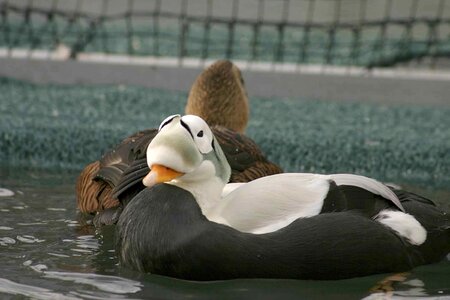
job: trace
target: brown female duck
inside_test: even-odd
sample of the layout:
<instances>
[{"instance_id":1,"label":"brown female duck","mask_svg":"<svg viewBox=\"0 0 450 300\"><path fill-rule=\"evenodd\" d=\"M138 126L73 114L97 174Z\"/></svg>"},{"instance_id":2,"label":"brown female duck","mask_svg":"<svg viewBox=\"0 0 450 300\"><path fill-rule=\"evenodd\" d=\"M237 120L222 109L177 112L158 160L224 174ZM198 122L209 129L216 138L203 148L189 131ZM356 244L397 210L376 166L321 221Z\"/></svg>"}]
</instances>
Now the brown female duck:
<instances>
[{"instance_id":1,"label":"brown female duck","mask_svg":"<svg viewBox=\"0 0 450 300\"><path fill-rule=\"evenodd\" d=\"M225 60L221 60L213 64L208 68L199 76L198 76L191 89L185 110L186 114L196 115L202 118L211 126L220 125L240 133L244 133L248 122L249 114L249 108L247 94L245 88L243 79L239 68L229 61Z\"/></svg>"},{"instance_id":2,"label":"brown female duck","mask_svg":"<svg viewBox=\"0 0 450 300\"><path fill-rule=\"evenodd\" d=\"M232 174L230 182L247 182L257 178L282 172L282 168L267 160L255 142L243 134L247 125L249 112L247 96L241 74L238 68L229 61L222 60L215 63L201 73L192 86L186 106L186 113L200 116L208 121L232 168ZM157 133L157 129L149 129L132 134L107 153L98 161L93 162L86 166L79 176L76 184L77 206L81 212L93 214L99 212L104 212L96 217L96 225L115 223L120 203L125 204L144 188L141 182L143 178L149 171L146 161L146 148Z\"/></svg>"}]
</instances>

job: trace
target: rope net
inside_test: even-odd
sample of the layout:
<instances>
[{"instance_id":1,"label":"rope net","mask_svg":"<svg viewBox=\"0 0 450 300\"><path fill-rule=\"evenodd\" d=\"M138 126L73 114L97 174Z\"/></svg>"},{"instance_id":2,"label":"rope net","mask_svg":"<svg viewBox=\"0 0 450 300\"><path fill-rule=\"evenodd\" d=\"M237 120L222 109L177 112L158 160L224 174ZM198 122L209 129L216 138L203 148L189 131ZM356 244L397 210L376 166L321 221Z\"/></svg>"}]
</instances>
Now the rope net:
<instances>
[{"instance_id":1,"label":"rope net","mask_svg":"<svg viewBox=\"0 0 450 300\"><path fill-rule=\"evenodd\" d=\"M76 59L80 53L94 52L140 56L216 59L223 58L248 61L301 64L317 64L374 67L394 66L400 63L427 60L432 68L440 58L450 59L450 0L381 0L377 1L361 0L234 0L227 1L211 0L88 0L0 0L0 47L7 51L22 49L29 51L67 49L70 57Z\"/></svg>"}]
</instances>

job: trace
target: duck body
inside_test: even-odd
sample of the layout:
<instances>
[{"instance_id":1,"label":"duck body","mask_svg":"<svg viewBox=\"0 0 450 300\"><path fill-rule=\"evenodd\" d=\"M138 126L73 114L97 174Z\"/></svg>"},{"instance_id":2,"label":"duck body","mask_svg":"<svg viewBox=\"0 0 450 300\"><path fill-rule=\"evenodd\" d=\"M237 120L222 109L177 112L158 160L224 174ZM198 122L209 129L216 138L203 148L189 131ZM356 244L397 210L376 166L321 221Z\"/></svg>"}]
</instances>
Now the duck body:
<instances>
[{"instance_id":1,"label":"duck body","mask_svg":"<svg viewBox=\"0 0 450 300\"><path fill-rule=\"evenodd\" d=\"M389 272L406 271L416 266L439 261L450 251L450 220L426 199L403 191L397 191L407 212L413 214L428 232L427 240L419 246L413 245L390 229L359 211L344 207L331 211L324 211L318 215L306 218L300 218L281 229L267 234L255 234L242 232L228 226L209 221L203 214L193 195L187 191L171 184L158 184L153 187L142 190L124 210L119 220L117 228L117 251L122 265L141 271L191 280L217 280L239 278L340 279Z\"/></svg>"},{"instance_id":2,"label":"duck body","mask_svg":"<svg viewBox=\"0 0 450 300\"><path fill-rule=\"evenodd\" d=\"M405 271L419 265L440 261L450 250L450 221L448 215L437 208L430 200L405 191L394 190L373 179L353 174L334 174L330 175L291 173L269 176L241 184L226 184L231 172L226 157L208 125L199 117L174 115L163 121L157 134L147 148L147 164L152 168L142 182L147 188L138 194L125 208L119 220L117 231L119 257L123 265L142 271L188 279L205 280L252 277L266 278L337 279L388 272Z\"/></svg>"},{"instance_id":3,"label":"duck body","mask_svg":"<svg viewBox=\"0 0 450 300\"><path fill-rule=\"evenodd\" d=\"M422 244L426 238L426 231L414 217L406 213L396 194L385 185L373 179L363 176L351 174L334 174L328 175L304 173L286 173L263 177L247 183L227 184L230 173L230 167L225 155L210 128L200 117L191 115L172 115L161 124L158 133L147 148L147 164L151 167L151 171L143 180L144 185L150 187L156 183L166 182L190 191L208 220L223 224L243 232L258 234L270 233L281 229L300 218L311 217L319 214L331 204L331 209L338 210L343 207L347 209L359 209L369 213L368 217L372 218L396 231L399 235L406 238L413 244ZM166 177L166 170L172 170L172 176Z\"/></svg>"}]
</instances>

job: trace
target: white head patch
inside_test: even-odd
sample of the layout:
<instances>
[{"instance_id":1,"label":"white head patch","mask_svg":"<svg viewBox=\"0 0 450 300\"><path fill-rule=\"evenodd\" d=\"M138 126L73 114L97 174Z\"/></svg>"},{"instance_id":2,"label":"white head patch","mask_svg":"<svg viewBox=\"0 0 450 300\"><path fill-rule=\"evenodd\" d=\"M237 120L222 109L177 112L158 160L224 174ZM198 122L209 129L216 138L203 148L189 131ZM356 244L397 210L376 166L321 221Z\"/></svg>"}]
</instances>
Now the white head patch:
<instances>
[{"instance_id":1,"label":"white head patch","mask_svg":"<svg viewBox=\"0 0 450 300\"><path fill-rule=\"evenodd\" d=\"M186 115L181 118L180 122L184 127L183 123L187 125L188 129L191 134L193 139L199 150L203 154L207 154L213 150L212 145L213 139L213 135L209 127L205 121L199 117L194 115Z\"/></svg>"},{"instance_id":2,"label":"white head patch","mask_svg":"<svg viewBox=\"0 0 450 300\"><path fill-rule=\"evenodd\" d=\"M178 118L181 117L179 114L175 114L173 115L172 115L164 119L161 123L158 129L158 131L161 131L162 128L168 124L172 122L172 120L178 117Z\"/></svg>"}]
</instances>

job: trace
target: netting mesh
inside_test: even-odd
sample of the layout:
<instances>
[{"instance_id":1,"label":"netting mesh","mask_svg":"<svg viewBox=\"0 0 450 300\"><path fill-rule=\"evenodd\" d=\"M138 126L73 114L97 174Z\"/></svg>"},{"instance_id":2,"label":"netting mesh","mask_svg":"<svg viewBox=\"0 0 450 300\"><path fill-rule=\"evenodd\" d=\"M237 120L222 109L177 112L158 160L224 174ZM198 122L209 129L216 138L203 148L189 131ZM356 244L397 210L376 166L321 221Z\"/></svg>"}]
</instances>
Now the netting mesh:
<instances>
[{"instance_id":1,"label":"netting mesh","mask_svg":"<svg viewBox=\"0 0 450 300\"><path fill-rule=\"evenodd\" d=\"M5 49L56 50L62 46L69 50L72 58L84 52L95 52L144 56L214 59L223 58L253 61L283 62L305 64L350 65L369 67L394 65L398 63L427 58L434 64L437 58L450 56L450 0L381 0L377 1L361 0L241 0L224 1L215 0L130 0L126 1L108 0L83 1L41 0L0 0L0 47Z\"/></svg>"}]
</instances>

